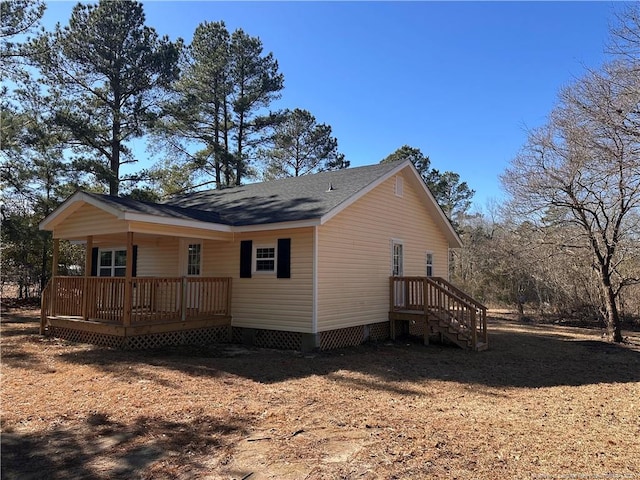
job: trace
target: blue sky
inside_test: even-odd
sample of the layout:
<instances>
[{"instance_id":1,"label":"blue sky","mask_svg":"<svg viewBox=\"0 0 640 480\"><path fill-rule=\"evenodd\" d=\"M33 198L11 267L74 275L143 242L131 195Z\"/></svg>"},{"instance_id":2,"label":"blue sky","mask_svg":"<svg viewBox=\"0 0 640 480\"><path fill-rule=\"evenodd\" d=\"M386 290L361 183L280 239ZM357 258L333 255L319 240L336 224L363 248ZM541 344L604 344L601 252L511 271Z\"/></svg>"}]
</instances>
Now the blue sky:
<instances>
[{"instance_id":1,"label":"blue sky","mask_svg":"<svg viewBox=\"0 0 640 480\"><path fill-rule=\"evenodd\" d=\"M605 2L224 2L144 1L147 24L172 38L182 37L188 43L199 22L224 20L230 31L240 27L250 35L260 37L266 52L272 51L285 78L285 88L276 108L305 108L320 122L330 124L342 150L353 167L376 163L405 143L421 149L436 169L456 171L475 190L474 209L485 209L487 202L503 197L498 178L526 140L526 130L543 124L556 101L558 90L584 74L587 68L598 68L606 60L605 47L614 13L623 7L622 3ZM49 28L57 21L67 25L73 2L49 2L43 23ZM138 167L149 166L142 157Z\"/></svg>"}]
</instances>

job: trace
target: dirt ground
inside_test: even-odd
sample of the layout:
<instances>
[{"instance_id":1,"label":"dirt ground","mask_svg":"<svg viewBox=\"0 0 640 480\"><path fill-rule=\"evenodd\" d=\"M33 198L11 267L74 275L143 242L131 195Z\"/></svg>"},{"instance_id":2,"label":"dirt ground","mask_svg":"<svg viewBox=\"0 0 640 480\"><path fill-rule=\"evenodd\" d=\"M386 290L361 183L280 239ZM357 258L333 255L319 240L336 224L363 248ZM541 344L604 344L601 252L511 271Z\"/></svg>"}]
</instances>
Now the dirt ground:
<instances>
[{"instance_id":1,"label":"dirt ground","mask_svg":"<svg viewBox=\"0 0 640 480\"><path fill-rule=\"evenodd\" d=\"M1 467L3 479L399 479L410 478L475 479L640 479L640 333L627 333L630 343L620 346L602 342L599 331L548 325L522 324L507 315L490 320L490 351L478 353L408 341L382 343L324 353L305 354L227 345L170 348L141 352L125 352L38 336L37 310L13 310L3 314L0 333L2 369Z\"/></svg>"}]
</instances>

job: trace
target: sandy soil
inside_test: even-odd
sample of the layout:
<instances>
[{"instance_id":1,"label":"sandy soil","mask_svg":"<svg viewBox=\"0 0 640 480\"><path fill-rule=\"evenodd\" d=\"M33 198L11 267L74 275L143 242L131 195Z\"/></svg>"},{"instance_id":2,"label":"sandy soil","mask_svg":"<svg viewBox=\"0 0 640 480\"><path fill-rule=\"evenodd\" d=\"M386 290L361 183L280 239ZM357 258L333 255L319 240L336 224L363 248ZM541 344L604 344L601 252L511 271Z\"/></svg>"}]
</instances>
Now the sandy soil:
<instances>
[{"instance_id":1,"label":"sandy soil","mask_svg":"<svg viewBox=\"0 0 640 480\"><path fill-rule=\"evenodd\" d=\"M142 352L125 352L38 336L37 310L12 310L3 314L1 327L2 479L398 479L402 478L485 479L511 478L534 479L640 479L640 333L628 333L630 343L622 346L602 342L599 331L546 325L520 324L507 315L490 319L490 351L474 353L439 345L422 346L419 342L389 342L312 355L226 345L169 348Z\"/></svg>"}]
</instances>

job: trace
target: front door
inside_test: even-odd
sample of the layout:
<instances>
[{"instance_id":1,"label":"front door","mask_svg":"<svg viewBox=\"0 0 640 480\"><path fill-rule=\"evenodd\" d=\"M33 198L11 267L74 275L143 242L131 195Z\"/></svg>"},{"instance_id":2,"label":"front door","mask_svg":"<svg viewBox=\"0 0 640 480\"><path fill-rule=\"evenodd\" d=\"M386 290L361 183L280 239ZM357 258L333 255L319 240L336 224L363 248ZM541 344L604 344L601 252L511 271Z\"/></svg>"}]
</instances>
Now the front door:
<instances>
[{"instance_id":1,"label":"front door","mask_svg":"<svg viewBox=\"0 0 640 480\"><path fill-rule=\"evenodd\" d=\"M183 264L183 275L187 277L186 292L186 307L189 309L198 309L200 302L200 283L196 281L189 281L195 277L200 277L202 268L202 243L197 241L184 241L182 250L184 259Z\"/></svg>"},{"instance_id":2,"label":"front door","mask_svg":"<svg viewBox=\"0 0 640 480\"><path fill-rule=\"evenodd\" d=\"M392 243L392 277L403 277L403 243L394 240ZM395 299L394 302L396 307L405 307L405 297L404 282L394 282L394 295Z\"/></svg>"}]
</instances>

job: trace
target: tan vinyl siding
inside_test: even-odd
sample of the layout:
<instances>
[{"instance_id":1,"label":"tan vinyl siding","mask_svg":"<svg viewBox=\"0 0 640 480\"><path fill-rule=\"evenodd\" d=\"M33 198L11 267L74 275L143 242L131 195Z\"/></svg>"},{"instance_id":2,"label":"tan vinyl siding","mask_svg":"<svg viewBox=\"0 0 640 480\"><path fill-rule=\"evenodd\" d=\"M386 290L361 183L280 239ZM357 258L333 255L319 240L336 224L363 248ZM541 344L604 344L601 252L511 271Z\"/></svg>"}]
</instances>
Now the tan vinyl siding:
<instances>
[{"instance_id":1,"label":"tan vinyl siding","mask_svg":"<svg viewBox=\"0 0 640 480\"><path fill-rule=\"evenodd\" d=\"M318 235L318 331L323 331L384 321L388 319L389 299L388 285L391 272L391 244L393 239L403 242L404 275L426 275L426 251L433 252L435 261L434 275L448 277L448 242L424 204L425 198L412 175L404 175L402 198L395 194L395 177L390 178L320 227Z\"/></svg>"},{"instance_id":2,"label":"tan vinyl siding","mask_svg":"<svg viewBox=\"0 0 640 480\"><path fill-rule=\"evenodd\" d=\"M134 234L134 244L138 244L137 269L137 274L142 277L146 276L163 277L175 277L182 276L182 272L179 271L179 239L172 237L159 237L153 241L137 241Z\"/></svg>"},{"instance_id":3,"label":"tan vinyl siding","mask_svg":"<svg viewBox=\"0 0 640 480\"><path fill-rule=\"evenodd\" d=\"M232 277L232 325L239 327L278 330L310 333L312 328L312 308L313 228L308 228L262 232L248 232L236 235L233 242L221 242L205 241L203 248L203 275L208 276L217 276ZM279 238L291 238L291 279L276 278L275 274L252 273L252 278L239 278L240 240L252 240L254 245L276 245Z\"/></svg>"},{"instance_id":4,"label":"tan vinyl siding","mask_svg":"<svg viewBox=\"0 0 640 480\"><path fill-rule=\"evenodd\" d=\"M76 211L71 214L63 223L54 229L54 238L77 239L83 240L89 235L99 235L120 232L125 232L127 228L125 222L117 219L115 216L86 203Z\"/></svg>"}]
</instances>

